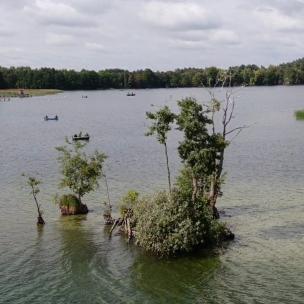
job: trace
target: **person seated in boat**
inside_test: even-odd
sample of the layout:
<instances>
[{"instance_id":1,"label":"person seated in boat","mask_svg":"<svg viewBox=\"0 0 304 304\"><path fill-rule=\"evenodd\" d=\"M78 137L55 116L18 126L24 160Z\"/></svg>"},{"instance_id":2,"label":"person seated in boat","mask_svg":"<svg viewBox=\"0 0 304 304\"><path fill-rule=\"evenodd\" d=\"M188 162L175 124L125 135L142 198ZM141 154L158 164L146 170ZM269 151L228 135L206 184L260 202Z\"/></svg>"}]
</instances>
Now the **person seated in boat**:
<instances>
[{"instance_id":1,"label":"person seated in boat","mask_svg":"<svg viewBox=\"0 0 304 304\"><path fill-rule=\"evenodd\" d=\"M77 138L78 137L77 134L73 134L75 135L72 137Z\"/></svg>"},{"instance_id":2,"label":"person seated in boat","mask_svg":"<svg viewBox=\"0 0 304 304\"><path fill-rule=\"evenodd\" d=\"M46 115L45 117L46 121L48 119L48 115Z\"/></svg>"},{"instance_id":3,"label":"person seated in boat","mask_svg":"<svg viewBox=\"0 0 304 304\"><path fill-rule=\"evenodd\" d=\"M58 116L56 115L55 114L55 119L58 120Z\"/></svg>"},{"instance_id":4,"label":"person seated in boat","mask_svg":"<svg viewBox=\"0 0 304 304\"><path fill-rule=\"evenodd\" d=\"M87 133L86 132L84 136L86 137L89 137L89 134Z\"/></svg>"}]
</instances>

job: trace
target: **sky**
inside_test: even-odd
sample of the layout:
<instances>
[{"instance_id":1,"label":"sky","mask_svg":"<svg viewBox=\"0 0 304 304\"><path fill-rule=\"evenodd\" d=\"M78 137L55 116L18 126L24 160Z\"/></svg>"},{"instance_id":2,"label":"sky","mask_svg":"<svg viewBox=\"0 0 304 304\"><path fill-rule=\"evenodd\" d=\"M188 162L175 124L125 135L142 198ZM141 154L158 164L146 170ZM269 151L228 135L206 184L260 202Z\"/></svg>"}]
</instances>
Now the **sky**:
<instances>
[{"instance_id":1,"label":"sky","mask_svg":"<svg viewBox=\"0 0 304 304\"><path fill-rule=\"evenodd\" d=\"M200 68L209 66L226 67L243 64L254 64L266 66L290 61L304 56L304 0L154 0L0 0L0 65L5 67L14 66L46 67L63 68L79 70L84 69L100 70L110 68L119 68L131 70L150 68L154 70L172 70L177 68L192 67Z\"/></svg>"}]
</instances>

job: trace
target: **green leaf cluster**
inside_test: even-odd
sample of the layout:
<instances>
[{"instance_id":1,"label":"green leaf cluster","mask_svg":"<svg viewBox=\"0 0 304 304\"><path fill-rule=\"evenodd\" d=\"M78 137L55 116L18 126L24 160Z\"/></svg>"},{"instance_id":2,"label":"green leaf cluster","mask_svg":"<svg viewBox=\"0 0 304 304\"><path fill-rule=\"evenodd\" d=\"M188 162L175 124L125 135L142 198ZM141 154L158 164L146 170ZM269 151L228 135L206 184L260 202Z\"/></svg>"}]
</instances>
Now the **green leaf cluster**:
<instances>
[{"instance_id":1,"label":"green leaf cluster","mask_svg":"<svg viewBox=\"0 0 304 304\"><path fill-rule=\"evenodd\" d=\"M171 125L174 121L176 117L177 116L173 113L172 113L168 106L165 106L158 111L154 113L150 112L146 112L146 117L151 120L153 121L152 125L150 126L148 131L146 134L146 136L156 135L157 139L161 144L165 144L167 139L167 134L171 129Z\"/></svg>"},{"instance_id":2,"label":"green leaf cluster","mask_svg":"<svg viewBox=\"0 0 304 304\"><path fill-rule=\"evenodd\" d=\"M120 204L120 212L123 217L127 214L129 210L133 210L133 209L138 201L139 199L139 194L137 191L133 190L129 190L125 196L123 196L123 197Z\"/></svg>"},{"instance_id":3,"label":"green leaf cluster","mask_svg":"<svg viewBox=\"0 0 304 304\"><path fill-rule=\"evenodd\" d=\"M32 189L31 194L37 195L40 191L39 186L41 183L41 181L32 176L27 176L27 185ZM22 176L26 176L25 174Z\"/></svg>"},{"instance_id":4,"label":"green leaf cluster","mask_svg":"<svg viewBox=\"0 0 304 304\"><path fill-rule=\"evenodd\" d=\"M58 202L59 206L70 207L76 207L80 206L81 202L79 200L75 195L71 194L64 194L66 195L62 195L59 199L58 197Z\"/></svg>"},{"instance_id":5,"label":"green leaf cluster","mask_svg":"<svg viewBox=\"0 0 304 304\"><path fill-rule=\"evenodd\" d=\"M77 143L69 144L73 147L63 146L55 148L59 151L60 155L58 158L61 168L62 177L60 183L60 187L68 187L71 191L77 195L80 200L83 196L91 191L95 190L98 186L98 180L102 173L103 164L106 158L106 154L96 151L91 155L87 155L83 150L86 144Z\"/></svg>"},{"instance_id":6,"label":"green leaf cluster","mask_svg":"<svg viewBox=\"0 0 304 304\"><path fill-rule=\"evenodd\" d=\"M197 199L194 203L190 197L175 189L170 196L167 192L157 192L154 196L141 199L134 209L134 214L136 221L136 243L147 251L160 256L172 256L192 251L201 246L210 246L219 243L226 228L225 225L214 219L212 213L203 199Z\"/></svg>"}]
</instances>

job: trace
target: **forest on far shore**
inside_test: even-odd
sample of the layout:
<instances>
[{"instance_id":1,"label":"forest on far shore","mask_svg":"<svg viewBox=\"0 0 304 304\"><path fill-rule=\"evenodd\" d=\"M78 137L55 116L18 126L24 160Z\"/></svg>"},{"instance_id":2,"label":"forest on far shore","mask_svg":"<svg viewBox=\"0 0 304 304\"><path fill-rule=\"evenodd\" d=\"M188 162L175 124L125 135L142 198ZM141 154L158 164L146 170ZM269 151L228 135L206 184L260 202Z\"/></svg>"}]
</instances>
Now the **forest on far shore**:
<instances>
[{"instance_id":1,"label":"forest on far shore","mask_svg":"<svg viewBox=\"0 0 304 304\"><path fill-rule=\"evenodd\" d=\"M109 69L97 71L87 70L76 71L74 70L46 68L33 69L29 67L9 67L11 68L0 67L0 89L11 89L15 88L36 89L83 90L106 89L133 89L156 88L197 87L213 87L217 85L232 86L259 86L282 85L299 85L304 84L304 58L288 63L266 67L254 65L243 65L221 69L216 67L198 68L191 68L177 69L173 71L153 71L148 69L133 71L129 71L121 69ZM225 83L221 83L221 79L225 79Z\"/></svg>"}]
</instances>

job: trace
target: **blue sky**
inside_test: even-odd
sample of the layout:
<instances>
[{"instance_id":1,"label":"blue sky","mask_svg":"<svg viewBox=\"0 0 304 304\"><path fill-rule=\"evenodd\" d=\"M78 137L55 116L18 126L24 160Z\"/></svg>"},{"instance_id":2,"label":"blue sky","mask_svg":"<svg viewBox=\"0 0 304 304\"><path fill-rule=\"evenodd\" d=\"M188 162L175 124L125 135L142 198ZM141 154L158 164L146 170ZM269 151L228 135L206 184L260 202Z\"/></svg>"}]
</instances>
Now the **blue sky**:
<instances>
[{"instance_id":1,"label":"blue sky","mask_svg":"<svg viewBox=\"0 0 304 304\"><path fill-rule=\"evenodd\" d=\"M0 22L0 66L17 66L24 65L34 67L72 68L78 70L83 68L98 70L108 68L123 68L132 70L144 68L150 68L154 70L167 70L186 67L203 67L215 65L221 67L243 64L269 65L289 61L304 56L304 0L253 0L249 1L229 0L206 1L202 0L170 0L164 1L143 0L0 0L1 17Z\"/></svg>"}]
</instances>

